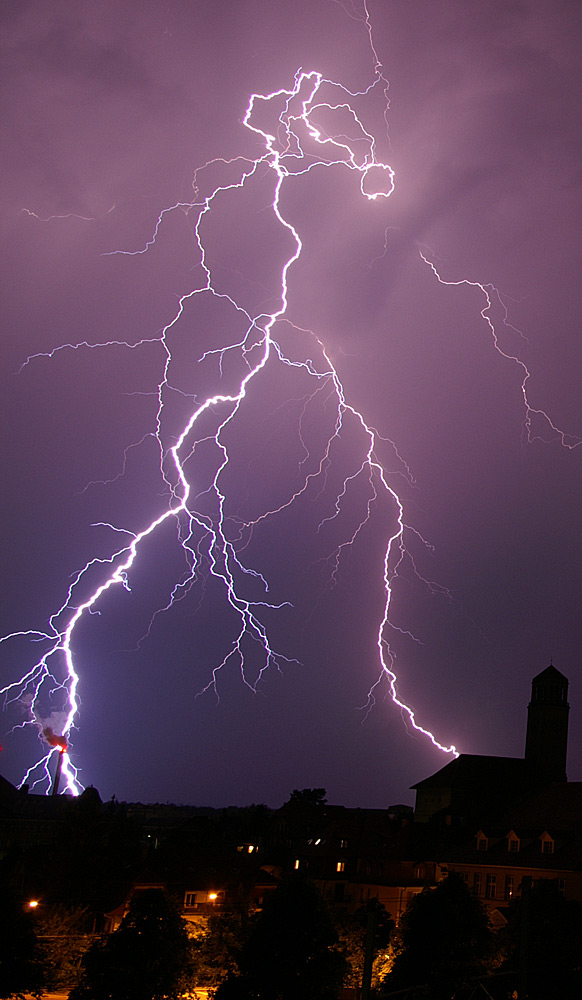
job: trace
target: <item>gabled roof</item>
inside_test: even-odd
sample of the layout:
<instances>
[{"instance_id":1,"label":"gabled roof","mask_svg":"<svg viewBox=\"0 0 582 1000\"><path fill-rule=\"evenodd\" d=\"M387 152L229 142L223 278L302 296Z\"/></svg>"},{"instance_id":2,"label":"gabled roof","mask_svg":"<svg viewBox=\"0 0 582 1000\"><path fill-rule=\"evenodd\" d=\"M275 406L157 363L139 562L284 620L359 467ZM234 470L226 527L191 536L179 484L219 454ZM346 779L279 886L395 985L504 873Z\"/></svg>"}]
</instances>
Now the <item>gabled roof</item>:
<instances>
[{"instance_id":1,"label":"gabled roof","mask_svg":"<svg viewBox=\"0 0 582 1000\"><path fill-rule=\"evenodd\" d=\"M18 797L20 793L17 788L1 775L0 776L0 801L13 800Z\"/></svg>"},{"instance_id":2,"label":"gabled roof","mask_svg":"<svg viewBox=\"0 0 582 1000\"><path fill-rule=\"evenodd\" d=\"M457 758L447 764L435 773L411 786L414 789L452 787L461 788L489 783L495 783L501 780L505 783L519 781L531 775L532 771L531 763L522 758L504 757L484 755L460 754Z\"/></svg>"}]
</instances>

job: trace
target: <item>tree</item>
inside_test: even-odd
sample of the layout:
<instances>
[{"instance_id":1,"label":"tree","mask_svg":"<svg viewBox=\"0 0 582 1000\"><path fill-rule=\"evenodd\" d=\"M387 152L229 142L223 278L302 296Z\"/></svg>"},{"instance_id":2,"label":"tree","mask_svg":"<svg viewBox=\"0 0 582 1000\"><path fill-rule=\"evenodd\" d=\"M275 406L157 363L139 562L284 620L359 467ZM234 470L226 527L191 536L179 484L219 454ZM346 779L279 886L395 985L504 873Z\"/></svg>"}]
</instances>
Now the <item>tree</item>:
<instances>
[{"instance_id":1,"label":"tree","mask_svg":"<svg viewBox=\"0 0 582 1000\"><path fill-rule=\"evenodd\" d=\"M327 803L326 790L323 788L300 789L294 789L290 796L289 803L293 805L312 807L322 807Z\"/></svg>"},{"instance_id":2,"label":"tree","mask_svg":"<svg viewBox=\"0 0 582 1000\"><path fill-rule=\"evenodd\" d=\"M3 877L0 884L0 997L20 997L27 993L38 994L43 984L43 967L31 914Z\"/></svg>"},{"instance_id":3,"label":"tree","mask_svg":"<svg viewBox=\"0 0 582 1000\"><path fill-rule=\"evenodd\" d=\"M358 989L362 986L365 961L366 947L370 917L374 917L373 959L371 981L372 987L377 987L388 971L387 947L394 928L394 922L382 904L375 898L371 898L352 915L344 911L335 916L335 924L348 965L348 969L342 985Z\"/></svg>"},{"instance_id":4,"label":"tree","mask_svg":"<svg viewBox=\"0 0 582 1000\"><path fill-rule=\"evenodd\" d=\"M87 933L88 913L84 907L67 907L60 904L50 907L41 909L36 918L38 941L45 972L45 988L52 990L62 990L78 984L81 974L83 957L91 943L91 936Z\"/></svg>"},{"instance_id":5,"label":"tree","mask_svg":"<svg viewBox=\"0 0 582 1000\"><path fill-rule=\"evenodd\" d=\"M507 954L506 968L519 971L531 1000L577 1000L582 994L582 906L576 901L567 899L559 893L556 883L550 880L540 880L532 887L522 886L521 898L514 902L509 922L501 936Z\"/></svg>"},{"instance_id":6,"label":"tree","mask_svg":"<svg viewBox=\"0 0 582 1000\"><path fill-rule=\"evenodd\" d=\"M89 949L83 960L83 975L79 986L70 993L71 1000L160 1000L179 991L187 975L189 966L190 948L184 922L162 890L148 890L134 895L129 909L120 926L107 940L98 942Z\"/></svg>"},{"instance_id":7,"label":"tree","mask_svg":"<svg viewBox=\"0 0 582 1000\"><path fill-rule=\"evenodd\" d=\"M413 898L400 922L393 968L386 982L389 988L426 987L422 995L437 1000L450 1000L462 986L487 972L494 952L494 935L481 902L469 891L460 875L452 873L433 889L428 888Z\"/></svg>"},{"instance_id":8,"label":"tree","mask_svg":"<svg viewBox=\"0 0 582 1000\"><path fill-rule=\"evenodd\" d=\"M202 920L199 926L190 925L189 930L192 949L192 981L196 986L212 990L217 988L229 975L236 975L241 951L244 944L250 935L253 924L246 905L240 905L230 910L210 916L207 921Z\"/></svg>"},{"instance_id":9,"label":"tree","mask_svg":"<svg viewBox=\"0 0 582 1000\"><path fill-rule=\"evenodd\" d=\"M217 991L215 1000L298 1000L336 1000L346 969L346 963L338 944L338 938L321 896L313 884L297 876L285 879L266 901L253 932L241 951L239 958L239 975L230 977Z\"/></svg>"}]
</instances>

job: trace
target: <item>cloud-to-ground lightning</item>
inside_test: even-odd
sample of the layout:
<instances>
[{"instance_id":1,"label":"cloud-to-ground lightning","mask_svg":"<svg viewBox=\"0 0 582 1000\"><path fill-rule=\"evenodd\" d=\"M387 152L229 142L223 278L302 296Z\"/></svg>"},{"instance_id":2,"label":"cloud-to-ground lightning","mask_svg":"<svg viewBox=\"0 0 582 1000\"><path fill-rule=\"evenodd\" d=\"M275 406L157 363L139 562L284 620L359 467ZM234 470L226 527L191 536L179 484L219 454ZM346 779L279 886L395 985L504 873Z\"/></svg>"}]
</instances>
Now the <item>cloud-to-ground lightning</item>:
<instances>
[{"instance_id":1,"label":"cloud-to-ground lightning","mask_svg":"<svg viewBox=\"0 0 582 1000\"><path fill-rule=\"evenodd\" d=\"M147 334L134 342L115 340L93 343L79 339L25 359L21 369L61 351L102 350L115 346L135 351L157 343L162 351L153 426L124 452L121 476L129 449L155 440L165 494L158 515L141 526L101 525L121 540L107 556L94 557L76 571L59 606L43 628L18 630L0 640L4 643L25 641L42 652L20 678L2 688L5 703L19 701L26 711L22 726L35 728L44 750L22 779L49 789L51 756L59 753L67 788L74 795L82 787L66 749L78 724L84 662L78 625L91 614L100 613L104 596L120 587L129 590L143 547L168 524L173 526L183 554L183 571L152 620L187 596L204 577L218 583L235 624L227 653L211 670L203 689L219 692L221 671L236 663L242 683L255 692L266 671L282 668L294 654L272 646L264 613L284 606L286 597L271 598L267 576L246 556L254 532L308 496L325 496L327 506L318 525L322 533L332 521L342 522L347 497L357 484L363 497L361 513L329 557L334 578L345 550L355 542L381 497L392 513L383 560L383 608L377 624L378 677L368 695L366 709L371 709L380 686L385 685L408 725L446 754L457 754L416 719L414 710L401 698L390 641L392 592L407 552L406 539L413 532L394 481L410 472L394 446L399 472L390 473L378 457L380 434L347 396L331 352L316 335L294 321L290 286L294 268L304 252L301 230L285 200L286 190L309 176L334 169L351 172L364 199L384 206L395 188L392 167L378 158L377 143L361 109L372 95L382 94L385 120L388 115L387 82L373 44L370 20L365 5L363 20L372 52L373 74L369 87L355 92L315 71L299 69L290 85L268 93L252 93L242 119L256 153L210 160L194 172L194 199L177 202L161 211L146 244L136 249L111 249L111 255L136 256L152 252L164 224L175 212L188 217L198 261L191 290L180 296L177 308L161 332ZM238 514L229 501L229 478L238 432L250 400L260 399L265 383L275 377L296 378L295 398L299 407L298 436L302 451L300 484L253 516ZM213 217L221 208L236 214L236 197L253 185L262 191L262 212L268 212L280 240L282 264L277 266L275 304L264 311L253 311L214 269L209 248ZM173 339L189 308L199 299L224 307L239 331L231 338L197 352L195 359L205 373L213 368L215 390L205 394L196 382L184 390L175 370ZM531 407L526 391L529 372L517 356L503 350L491 315L495 288L475 281L444 281L427 253L421 257L443 284L472 284L486 297L481 314L501 355L522 367L526 436L531 439L531 417L541 415L567 448L581 443L560 432L543 412ZM307 412L321 402L327 427L318 454L302 432ZM331 471L345 433L360 442L337 489ZM175 400L180 399L179 413L189 406L185 419L176 418Z\"/></svg>"}]
</instances>

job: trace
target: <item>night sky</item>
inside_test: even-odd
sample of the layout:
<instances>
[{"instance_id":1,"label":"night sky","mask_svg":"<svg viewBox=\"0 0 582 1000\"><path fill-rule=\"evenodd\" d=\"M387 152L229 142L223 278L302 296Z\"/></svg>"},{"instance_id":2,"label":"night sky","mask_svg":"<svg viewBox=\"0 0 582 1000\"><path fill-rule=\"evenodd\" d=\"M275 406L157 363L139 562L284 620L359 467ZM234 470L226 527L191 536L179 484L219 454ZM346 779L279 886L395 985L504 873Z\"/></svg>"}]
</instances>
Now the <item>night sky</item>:
<instances>
[{"instance_id":1,"label":"night sky","mask_svg":"<svg viewBox=\"0 0 582 1000\"><path fill-rule=\"evenodd\" d=\"M367 0L373 45L389 88L387 108L383 82L351 102L396 180L392 196L369 201L360 191L360 175L341 163L288 177L281 192L280 210L302 239L302 256L289 268L287 318L272 331L287 359L325 370L323 344L350 404L377 433L375 454L404 509L406 551L392 549L390 622L384 630L402 698L441 743L463 752L522 756L531 678L551 662L570 679L569 778L582 779L581 575L582 353L580 349L582 9L575 0ZM112 554L172 505L168 454L193 409L210 395L232 392L248 370L241 350L215 353L245 336L245 315L266 317L281 306L281 269L294 250L293 238L272 212L275 173L263 162L246 185L219 195L199 226L215 292L193 295L161 342L184 297L205 283L196 231L202 200L262 154L260 138L242 123L250 95L291 89L299 67L344 85L326 92L338 104L374 83L374 58L361 0L264 0L219 4L205 0L24 2L0 6L2 49L2 560L1 635L20 633L0 645L2 684L14 685L49 649L44 633L85 563L97 559L72 596L73 609L110 575ZM199 564L191 584L175 518L168 518L142 545L125 583L111 588L78 623L72 641L80 704L69 752L82 785L96 785L102 798L221 805L284 802L294 788L325 787L330 802L365 808L413 801L409 786L452 759L416 732L392 701L385 678L367 699L381 672L376 638L384 612L384 556L399 514L394 497L360 469L369 444L360 424L349 412L325 459L337 412L333 383L271 357L223 435L231 461L220 475L228 550L236 554L238 590L252 604L278 656L264 672L257 643L244 639L245 674L231 651L241 626L207 560L208 538L199 528L190 542ZM0 772L15 784L46 751L42 725L58 730L66 705L62 656L34 707L32 687L8 687L4 702ZM209 523L219 509L212 483L222 456L211 437L228 410L212 406L183 448L194 510ZM317 127L343 135L365 156L366 140L347 110L322 111ZM276 132L283 98L260 104L255 122ZM167 480L161 474L155 421L165 364L167 377L160 428ZM488 303L480 284L490 290L495 338L481 312ZM258 358L257 335L246 364Z\"/></svg>"}]
</instances>

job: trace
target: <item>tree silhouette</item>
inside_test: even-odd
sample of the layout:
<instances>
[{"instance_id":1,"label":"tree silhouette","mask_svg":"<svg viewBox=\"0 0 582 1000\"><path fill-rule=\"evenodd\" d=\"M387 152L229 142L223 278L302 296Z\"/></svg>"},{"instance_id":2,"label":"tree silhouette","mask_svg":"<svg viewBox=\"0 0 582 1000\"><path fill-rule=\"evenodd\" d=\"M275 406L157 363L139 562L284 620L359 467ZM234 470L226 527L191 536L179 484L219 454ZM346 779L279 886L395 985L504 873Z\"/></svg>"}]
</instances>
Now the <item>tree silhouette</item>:
<instances>
[{"instance_id":1,"label":"tree silhouette","mask_svg":"<svg viewBox=\"0 0 582 1000\"><path fill-rule=\"evenodd\" d=\"M84 956L82 981L70 995L71 1000L160 1000L179 991L188 968L190 949L184 922L165 895L161 890L147 890L134 895L129 909L120 926L105 942L96 942Z\"/></svg>"},{"instance_id":2,"label":"tree silhouette","mask_svg":"<svg viewBox=\"0 0 582 1000\"><path fill-rule=\"evenodd\" d=\"M576 900L568 900L560 894L554 881L541 879L535 885L522 887L522 896L513 904L509 923L502 933L502 941L507 953L506 968L520 971L520 976L531 1000L576 1000L582 995L582 906Z\"/></svg>"},{"instance_id":3,"label":"tree silhouette","mask_svg":"<svg viewBox=\"0 0 582 1000\"><path fill-rule=\"evenodd\" d=\"M336 1000L346 968L345 960L338 946L338 938L321 896L314 885L295 875L283 881L267 900L253 933L242 949L239 959L240 976L231 976L217 991L215 1000L299 1000Z\"/></svg>"},{"instance_id":4,"label":"tree silhouette","mask_svg":"<svg viewBox=\"0 0 582 1000\"><path fill-rule=\"evenodd\" d=\"M420 986L427 988L422 995L435 1000L450 1000L463 985L486 973L494 950L494 935L481 902L469 891L460 875L452 873L433 889L427 889L413 898L401 920L397 934L398 944L393 969L385 983L392 989Z\"/></svg>"},{"instance_id":5,"label":"tree silhouette","mask_svg":"<svg viewBox=\"0 0 582 1000\"><path fill-rule=\"evenodd\" d=\"M70 988L78 982L81 974L83 956L91 945L91 937L87 932L89 924L87 909L80 907L69 907L59 904L52 906L44 906L37 912L36 925L39 947L43 961L45 977L45 988L52 990L61 990Z\"/></svg>"},{"instance_id":6,"label":"tree silhouette","mask_svg":"<svg viewBox=\"0 0 582 1000\"><path fill-rule=\"evenodd\" d=\"M25 993L37 994L43 984L43 969L32 917L22 902L2 877L0 881L0 998L21 996Z\"/></svg>"},{"instance_id":7,"label":"tree silhouette","mask_svg":"<svg viewBox=\"0 0 582 1000\"><path fill-rule=\"evenodd\" d=\"M371 952L369 958L372 963L371 986L376 987L386 974L388 966L387 950L394 927L394 922L387 911L377 898L371 898L356 910L353 915L344 910L335 916L335 924L348 964L348 969L344 982L344 986L358 989L362 987L367 947ZM369 941L371 916L373 917L372 940Z\"/></svg>"}]
</instances>

